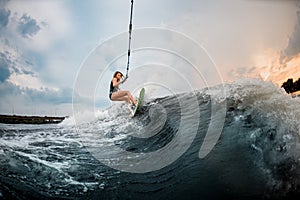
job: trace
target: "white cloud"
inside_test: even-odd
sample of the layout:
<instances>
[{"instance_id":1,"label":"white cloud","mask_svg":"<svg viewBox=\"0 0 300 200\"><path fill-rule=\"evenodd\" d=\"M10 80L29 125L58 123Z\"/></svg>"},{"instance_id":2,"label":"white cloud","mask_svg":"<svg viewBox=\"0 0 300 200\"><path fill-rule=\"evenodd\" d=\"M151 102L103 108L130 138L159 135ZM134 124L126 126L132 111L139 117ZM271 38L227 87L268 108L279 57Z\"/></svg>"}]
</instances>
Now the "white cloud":
<instances>
[{"instance_id":1,"label":"white cloud","mask_svg":"<svg viewBox=\"0 0 300 200\"><path fill-rule=\"evenodd\" d=\"M230 0L226 1L210 2L205 3L202 1L190 1L180 12L176 13L176 17L170 21L168 27L174 28L188 35L193 38L205 47L216 63L222 73L224 80L230 80L232 77L226 75L235 68L248 66L250 69L255 63L256 55L270 48L276 51L282 50L286 47L289 35L293 32L296 19L295 14L298 8L293 1L251 1ZM180 3L178 6L182 6Z\"/></svg>"},{"instance_id":2,"label":"white cloud","mask_svg":"<svg viewBox=\"0 0 300 200\"><path fill-rule=\"evenodd\" d=\"M8 81L12 83L21 88L27 88L34 89L40 91L44 91L47 87L47 89L55 91L59 91L59 88L51 87L47 86L43 83L41 81L38 77L33 76L29 74L18 74L14 73L12 74L11 74L9 79Z\"/></svg>"},{"instance_id":3,"label":"white cloud","mask_svg":"<svg viewBox=\"0 0 300 200\"><path fill-rule=\"evenodd\" d=\"M6 78L6 80L19 87L24 88L28 88L38 90L42 90L46 88L56 91L58 87L55 87L45 84L41 79L38 72L34 70L36 64L34 59L25 57L18 49L17 47L12 46L8 40L1 38L0 43L0 59L2 67L6 67L9 73Z\"/></svg>"},{"instance_id":4,"label":"white cloud","mask_svg":"<svg viewBox=\"0 0 300 200\"><path fill-rule=\"evenodd\" d=\"M66 77L67 71L61 69L71 65L69 61L61 56L68 57L69 52L64 52L59 46L65 43L72 32L73 25L69 8L63 1L8 1L3 5L6 10L10 12L9 22L6 27L1 30L3 34L0 37L0 52L4 53L11 63L10 67L11 76L9 81L16 85L35 89L42 88L49 88L55 90L59 87L60 83L65 81L64 77ZM54 83L58 80L57 74L61 75L59 83Z\"/></svg>"},{"instance_id":5,"label":"white cloud","mask_svg":"<svg viewBox=\"0 0 300 200\"><path fill-rule=\"evenodd\" d=\"M41 51L46 50L58 40L68 36L69 33L72 32L72 21L71 16L63 1L9 1L6 7L10 10L12 14L10 28L13 33L19 23L19 19L24 15L28 16L37 21L36 22L41 28L36 35L28 40L29 39L22 40L27 47L33 50L37 51Z\"/></svg>"},{"instance_id":6,"label":"white cloud","mask_svg":"<svg viewBox=\"0 0 300 200\"><path fill-rule=\"evenodd\" d=\"M107 66L107 60L124 50L125 56L108 69L103 76L98 86L97 100L108 102L107 91L113 70L118 69L125 71L128 36L127 34L129 21L130 1L110 0L71 1L49 0L23 0L18 1L9 1L3 6L10 10L9 22L3 21L0 38L9 41L10 46L4 45L6 41L1 41L0 52L4 53L13 64L10 70L11 76L8 83L18 88L25 87L29 90L18 90L14 92L26 92L33 91L43 94L43 88L54 95L60 92L60 99L69 95L56 88L71 88L76 77L77 70L92 49L96 47L99 40L109 40L121 32L126 31L125 37L116 44L116 49L107 47L105 52L96 56L91 65L92 69L81 85L83 91L96 90L91 85L91 77L95 77L96 82L100 75L99 69ZM258 58L264 59L266 48L276 52L282 50L287 46L288 40L295 27L295 13L297 9L292 1L248 1L232 0L224 1L166 0L162 1L154 0L152 1L135 1L133 17L133 44L138 40L146 42L148 46L154 46L161 41L150 41L148 36L136 34L135 28L146 27L166 27L186 34L204 46L219 68L223 78L228 79L233 77L227 74L238 68L242 72L247 72L257 65ZM201 84L188 68L183 63L173 59L173 55L158 57L165 54L154 55L145 51L144 54L133 53L131 59L131 70L140 65L152 63L172 66L176 70L183 72L186 77L191 77L190 81L196 84ZM31 22L32 28L26 32L28 37L24 38L17 32L20 20L24 15L29 17L26 22ZM179 41L171 41L169 45L176 45L183 51L179 54L195 57L199 60L203 60ZM143 75L136 68L136 77L131 77L127 84L128 88L132 84L132 89ZM164 74L164 70L158 70L148 77L157 82L163 78L155 74ZM201 69L210 81L215 80L211 72ZM268 68L263 66L259 69L264 69L263 75L271 77L268 73ZM171 77L169 83L176 86L176 81ZM20 102L24 103L27 99L20 95ZM44 95L35 95L36 100ZM172 71L173 76L180 74ZM7 10L3 13L7 16ZM12 99L18 96L14 94ZM46 98L52 98L49 94ZM2 103L2 108L6 106Z\"/></svg>"}]
</instances>

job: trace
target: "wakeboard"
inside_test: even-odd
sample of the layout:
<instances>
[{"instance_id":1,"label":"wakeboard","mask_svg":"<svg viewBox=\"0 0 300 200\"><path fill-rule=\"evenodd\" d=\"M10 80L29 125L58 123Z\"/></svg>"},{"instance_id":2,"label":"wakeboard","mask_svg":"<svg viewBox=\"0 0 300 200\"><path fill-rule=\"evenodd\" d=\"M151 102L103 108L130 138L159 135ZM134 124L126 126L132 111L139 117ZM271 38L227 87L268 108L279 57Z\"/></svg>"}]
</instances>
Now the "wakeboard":
<instances>
[{"instance_id":1,"label":"wakeboard","mask_svg":"<svg viewBox=\"0 0 300 200\"><path fill-rule=\"evenodd\" d=\"M135 116L137 111L138 111L141 106L142 105L145 93L145 89L143 87L140 91L138 101L136 106L133 112L132 117L134 117Z\"/></svg>"}]
</instances>

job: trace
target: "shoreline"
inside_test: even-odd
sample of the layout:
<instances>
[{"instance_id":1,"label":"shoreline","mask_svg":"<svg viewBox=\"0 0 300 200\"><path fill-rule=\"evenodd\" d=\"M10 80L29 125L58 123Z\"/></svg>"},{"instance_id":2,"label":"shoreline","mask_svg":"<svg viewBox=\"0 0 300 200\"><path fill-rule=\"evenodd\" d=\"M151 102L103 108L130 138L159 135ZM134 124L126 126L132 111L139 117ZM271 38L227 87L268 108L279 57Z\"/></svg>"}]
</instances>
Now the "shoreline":
<instances>
[{"instance_id":1,"label":"shoreline","mask_svg":"<svg viewBox=\"0 0 300 200\"><path fill-rule=\"evenodd\" d=\"M4 115L0 114L0 123L11 124L57 124L62 122L66 117L58 117L40 116L31 116L13 115Z\"/></svg>"}]
</instances>

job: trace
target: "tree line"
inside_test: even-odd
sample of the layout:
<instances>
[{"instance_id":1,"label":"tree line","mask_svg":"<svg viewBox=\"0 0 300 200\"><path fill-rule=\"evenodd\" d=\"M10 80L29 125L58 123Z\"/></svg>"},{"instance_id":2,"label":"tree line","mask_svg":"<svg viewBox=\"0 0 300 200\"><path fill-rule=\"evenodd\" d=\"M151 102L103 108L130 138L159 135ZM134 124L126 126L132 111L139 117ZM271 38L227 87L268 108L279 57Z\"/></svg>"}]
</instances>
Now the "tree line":
<instances>
[{"instance_id":1,"label":"tree line","mask_svg":"<svg viewBox=\"0 0 300 200\"><path fill-rule=\"evenodd\" d=\"M292 93L300 90L300 78L296 81L294 83L292 78L289 79L285 82L283 83L281 87L283 87L287 93Z\"/></svg>"}]
</instances>

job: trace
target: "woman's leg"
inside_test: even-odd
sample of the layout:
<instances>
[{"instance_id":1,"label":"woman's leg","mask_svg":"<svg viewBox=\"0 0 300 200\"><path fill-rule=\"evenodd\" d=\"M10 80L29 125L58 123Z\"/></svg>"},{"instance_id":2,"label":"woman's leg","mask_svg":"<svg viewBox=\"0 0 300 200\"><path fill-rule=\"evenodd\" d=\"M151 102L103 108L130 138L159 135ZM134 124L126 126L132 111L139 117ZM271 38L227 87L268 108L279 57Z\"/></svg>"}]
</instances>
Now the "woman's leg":
<instances>
[{"instance_id":1,"label":"woman's leg","mask_svg":"<svg viewBox=\"0 0 300 200\"><path fill-rule=\"evenodd\" d=\"M124 91L127 92L127 95L132 103L135 105L137 104L137 102L134 98L129 91Z\"/></svg>"},{"instance_id":2,"label":"woman's leg","mask_svg":"<svg viewBox=\"0 0 300 200\"><path fill-rule=\"evenodd\" d=\"M119 91L112 93L111 98L111 100L116 101L127 101L125 102L130 103L130 100L135 106L137 103L137 102L133 97L129 91Z\"/></svg>"}]
</instances>

